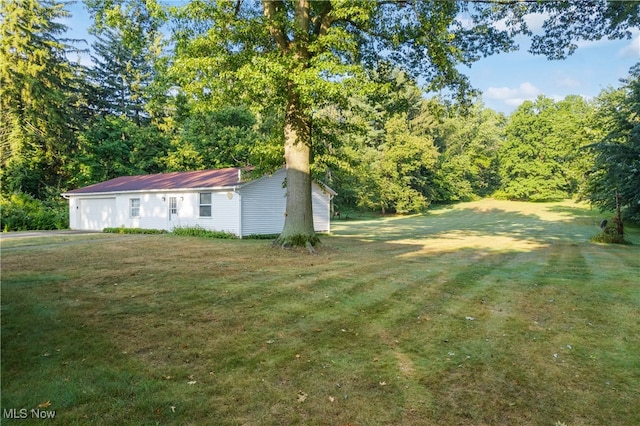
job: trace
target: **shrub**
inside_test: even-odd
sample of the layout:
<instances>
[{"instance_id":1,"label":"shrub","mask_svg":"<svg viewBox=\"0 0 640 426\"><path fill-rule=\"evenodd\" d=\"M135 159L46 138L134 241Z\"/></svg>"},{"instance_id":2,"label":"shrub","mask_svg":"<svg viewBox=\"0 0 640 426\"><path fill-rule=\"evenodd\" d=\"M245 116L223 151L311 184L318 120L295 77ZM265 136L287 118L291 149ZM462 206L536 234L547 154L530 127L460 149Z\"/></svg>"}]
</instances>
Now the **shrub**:
<instances>
[{"instance_id":1,"label":"shrub","mask_svg":"<svg viewBox=\"0 0 640 426\"><path fill-rule=\"evenodd\" d=\"M16 193L8 196L0 196L0 227L3 232L13 231L67 229L69 227L68 218L68 206L64 200L56 201L44 201L33 198L31 195L23 193Z\"/></svg>"},{"instance_id":2,"label":"shrub","mask_svg":"<svg viewBox=\"0 0 640 426\"><path fill-rule=\"evenodd\" d=\"M108 228L104 228L103 231L105 233L129 234L164 234L168 232L164 230L152 229L130 228L120 227L114 228L113 226Z\"/></svg>"},{"instance_id":3,"label":"shrub","mask_svg":"<svg viewBox=\"0 0 640 426\"><path fill-rule=\"evenodd\" d=\"M198 226L193 227L177 227L173 229L172 234L179 236L188 236L208 238L223 239L236 239L238 238L235 234L227 232L221 231L214 231L208 230Z\"/></svg>"},{"instance_id":4,"label":"shrub","mask_svg":"<svg viewBox=\"0 0 640 426\"><path fill-rule=\"evenodd\" d=\"M280 234L253 234L243 237L246 239L267 240L274 240L278 238Z\"/></svg>"},{"instance_id":5,"label":"shrub","mask_svg":"<svg viewBox=\"0 0 640 426\"><path fill-rule=\"evenodd\" d=\"M600 243L615 244L629 244L631 243L624 239L624 235L619 234L615 224L609 223L601 232L591 238L592 242ZM609 222L615 222L613 220Z\"/></svg>"}]
</instances>

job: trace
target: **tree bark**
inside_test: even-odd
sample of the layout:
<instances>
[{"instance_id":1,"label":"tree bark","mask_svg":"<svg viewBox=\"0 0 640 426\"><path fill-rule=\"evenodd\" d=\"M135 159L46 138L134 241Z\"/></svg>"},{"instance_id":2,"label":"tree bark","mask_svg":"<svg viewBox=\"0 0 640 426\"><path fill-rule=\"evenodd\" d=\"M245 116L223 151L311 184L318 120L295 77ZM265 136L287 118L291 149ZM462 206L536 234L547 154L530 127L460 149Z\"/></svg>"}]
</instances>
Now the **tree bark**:
<instances>
[{"instance_id":1,"label":"tree bark","mask_svg":"<svg viewBox=\"0 0 640 426\"><path fill-rule=\"evenodd\" d=\"M288 95L284 129L285 143L285 155L287 175L286 180L286 190L287 196L284 228L275 243L284 247L316 245L319 241L314 231L310 167L312 146L311 139L311 118L305 111L295 90L294 84L290 81L288 89Z\"/></svg>"},{"instance_id":2,"label":"tree bark","mask_svg":"<svg viewBox=\"0 0 640 426\"><path fill-rule=\"evenodd\" d=\"M284 228L275 243L283 247L316 245L319 241L315 233L313 221L311 176L310 170L312 146L311 133L311 117L301 100L294 81L289 80L287 84L287 99L284 130L285 144L285 157L287 174L286 181L286 191L287 195ZM263 0L263 9L265 17L271 21L270 32L283 54L291 54L301 69L307 69L310 58L308 49L310 25L309 0L295 0L293 41L288 38L286 30L278 23L277 16L280 2Z\"/></svg>"},{"instance_id":3,"label":"tree bark","mask_svg":"<svg viewBox=\"0 0 640 426\"><path fill-rule=\"evenodd\" d=\"M616 191L615 197L616 203L616 214L615 219L617 235L619 236L621 240L624 240L624 230L621 212L621 207L620 194Z\"/></svg>"}]
</instances>

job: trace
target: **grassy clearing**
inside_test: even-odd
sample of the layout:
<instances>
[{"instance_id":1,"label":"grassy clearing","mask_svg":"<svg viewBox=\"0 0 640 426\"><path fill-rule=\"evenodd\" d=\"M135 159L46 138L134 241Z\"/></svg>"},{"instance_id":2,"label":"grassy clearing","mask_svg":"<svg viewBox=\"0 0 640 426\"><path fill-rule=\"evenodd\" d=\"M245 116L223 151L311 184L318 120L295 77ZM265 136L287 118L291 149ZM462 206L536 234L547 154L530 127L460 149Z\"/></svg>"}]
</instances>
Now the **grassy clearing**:
<instances>
[{"instance_id":1,"label":"grassy clearing","mask_svg":"<svg viewBox=\"0 0 640 426\"><path fill-rule=\"evenodd\" d=\"M640 340L640 233L629 229L632 247L591 244L588 239L598 231L599 214L572 203L528 204L486 200L438 209L427 215L334 223L334 236L325 238L316 255L270 248L270 243L257 240L213 240L166 235L104 236L94 239L50 240L39 245L4 239L2 254L2 409L36 408L40 403L57 413L51 424L328 424L376 425L381 424L513 424L554 425L639 424ZM15 424L40 424L42 420L26 419Z\"/></svg>"}]
</instances>

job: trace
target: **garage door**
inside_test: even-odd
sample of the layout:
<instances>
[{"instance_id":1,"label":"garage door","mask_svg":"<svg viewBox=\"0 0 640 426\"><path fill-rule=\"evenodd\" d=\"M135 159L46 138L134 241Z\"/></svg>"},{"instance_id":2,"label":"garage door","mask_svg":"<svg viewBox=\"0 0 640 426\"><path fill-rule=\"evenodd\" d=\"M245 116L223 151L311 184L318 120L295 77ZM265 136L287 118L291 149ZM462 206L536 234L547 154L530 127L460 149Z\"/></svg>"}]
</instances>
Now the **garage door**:
<instances>
[{"instance_id":1,"label":"garage door","mask_svg":"<svg viewBox=\"0 0 640 426\"><path fill-rule=\"evenodd\" d=\"M79 202L78 229L89 230L102 230L107 227L116 227L116 203L115 198L93 198L91 199L80 199Z\"/></svg>"}]
</instances>

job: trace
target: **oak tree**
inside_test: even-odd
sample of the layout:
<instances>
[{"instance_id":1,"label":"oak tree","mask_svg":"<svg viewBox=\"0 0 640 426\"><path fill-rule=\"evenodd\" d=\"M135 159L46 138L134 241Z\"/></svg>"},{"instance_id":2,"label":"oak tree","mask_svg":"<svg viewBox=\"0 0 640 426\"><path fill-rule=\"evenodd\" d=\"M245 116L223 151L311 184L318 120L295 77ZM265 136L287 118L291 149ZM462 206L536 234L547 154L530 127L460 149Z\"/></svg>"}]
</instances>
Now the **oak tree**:
<instances>
[{"instance_id":1,"label":"oak tree","mask_svg":"<svg viewBox=\"0 0 640 426\"><path fill-rule=\"evenodd\" d=\"M182 92L199 101L209 103L211 111L227 105L243 105L258 113L263 106L280 109L284 158L287 171L287 202L285 224L279 240L283 244L315 244L318 240L314 232L311 197L311 172L315 119L318 112L330 105L345 105L352 94L376 92L367 72L383 65L404 70L413 78L421 77L430 91L446 89L456 99L465 101L473 91L467 79L459 70L459 64L469 65L484 56L517 48L513 37L523 33L533 35L532 52L560 59L575 50L576 40L630 37L630 28L638 26L638 3L589 0L580 2L558 1L549 2L504 0L450 1L382 0L337 0L333 1L281 0L246 1L240 0L192 0L185 5L169 7L175 32L175 51L171 71ZM546 17L542 34L530 34L526 19L531 13ZM89 0L95 5L102 4L101 10L113 9L135 0ZM147 0L145 6L157 12L158 2ZM494 25L499 20L505 25Z\"/></svg>"},{"instance_id":2,"label":"oak tree","mask_svg":"<svg viewBox=\"0 0 640 426\"><path fill-rule=\"evenodd\" d=\"M214 102L243 102L249 105L259 103L279 105L283 112L283 132L284 154L287 171L287 201L285 225L278 241L283 244L315 244L318 240L313 229L310 168L313 148L312 133L315 112L327 104L344 104L350 94L374 89L365 72L382 64L405 69L412 76L423 76L433 91L447 87L461 99L471 90L468 81L455 67L461 63L469 64L483 56L515 47L508 33L492 26L483 13L490 5L461 2L385 1L279 1L265 0L260 3L238 1L194 2L173 11L179 23L174 73L184 91L198 98L209 98Z\"/></svg>"}]
</instances>

